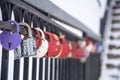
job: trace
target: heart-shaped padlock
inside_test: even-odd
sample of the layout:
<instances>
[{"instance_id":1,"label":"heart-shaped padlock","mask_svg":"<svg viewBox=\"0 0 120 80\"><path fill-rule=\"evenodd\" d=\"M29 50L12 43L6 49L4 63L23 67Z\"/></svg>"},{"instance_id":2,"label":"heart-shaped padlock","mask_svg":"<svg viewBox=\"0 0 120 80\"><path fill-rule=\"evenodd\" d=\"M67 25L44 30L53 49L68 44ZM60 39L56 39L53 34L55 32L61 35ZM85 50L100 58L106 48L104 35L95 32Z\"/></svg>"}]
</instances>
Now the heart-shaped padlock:
<instances>
[{"instance_id":1,"label":"heart-shaped padlock","mask_svg":"<svg viewBox=\"0 0 120 80\"><path fill-rule=\"evenodd\" d=\"M42 43L40 32L41 31L36 30L38 29L32 28L33 32L34 30L33 34L35 38L36 44L36 45L37 50Z\"/></svg>"},{"instance_id":2,"label":"heart-shaped padlock","mask_svg":"<svg viewBox=\"0 0 120 80\"><path fill-rule=\"evenodd\" d=\"M34 28L37 30L41 33L41 38L42 42L40 46L38 47L37 51L37 55L34 57L40 58L46 55L46 54L48 50L48 42L45 38L45 35L43 31L39 28Z\"/></svg>"},{"instance_id":3,"label":"heart-shaped padlock","mask_svg":"<svg viewBox=\"0 0 120 80\"><path fill-rule=\"evenodd\" d=\"M70 52L70 48L69 43L68 45L66 38L65 40L65 36L61 33L60 32L60 36L62 47L62 52L60 56L60 58L64 58L68 57L68 56Z\"/></svg>"},{"instance_id":4,"label":"heart-shaped padlock","mask_svg":"<svg viewBox=\"0 0 120 80\"><path fill-rule=\"evenodd\" d=\"M28 33L29 34L24 34L25 37L24 38L21 43L22 49L22 53L23 57L35 56L37 54L36 49L36 44L32 34L32 31L29 25L26 23L21 22L20 24L19 22L19 25L25 27L27 29Z\"/></svg>"},{"instance_id":5,"label":"heart-shaped padlock","mask_svg":"<svg viewBox=\"0 0 120 80\"><path fill-rule=\"evenodd\" d=\"M3 47L4 48L7 50L11 50L16 48L20 45L21 41L21 37L19 33L19 26L17 22L12 20L7 21L12 24L16 25L16 32L11 32L6 30L2 30L4 31L0 34L0 40Z\"/></svg>"},{"instance_id":6,"label":"heart-shaped padlock","mask_svg":"<svg viewBox=\"0 0 120 80\"><path fill-rule=\"evenodd\" d=\"M45 31L45 33L49 38L48 43L49 41L48 53L47 51L46 57L52 57L52 56L56 51L56 46L54 42L52 33L51 33L47 31Z\"/></svg>"},{"instance_id":7,"label":"heart-shaped padlock","mask_svg":"<svg viewBox=\"0 0 120 80\"><path fill-rule=\"evenodd\" d=\"M56 45L55 54L54 52L52 56L56 58L60 56L62 52L62 48L59 38L56 34L52 34L53 36L54 44Z\"/></svg>"}]
</instances>

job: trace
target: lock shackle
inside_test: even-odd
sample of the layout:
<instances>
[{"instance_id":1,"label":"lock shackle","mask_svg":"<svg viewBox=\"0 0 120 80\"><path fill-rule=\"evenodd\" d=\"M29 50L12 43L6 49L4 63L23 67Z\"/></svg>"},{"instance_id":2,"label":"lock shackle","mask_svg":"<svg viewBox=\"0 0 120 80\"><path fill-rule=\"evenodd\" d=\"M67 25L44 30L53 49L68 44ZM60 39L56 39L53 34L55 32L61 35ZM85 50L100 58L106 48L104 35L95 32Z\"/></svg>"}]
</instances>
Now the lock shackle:
<instances>
[{"instance_id":1,"label":"lock shackle","mask_svg":"<svg viewBox=\"0 0 120 80\"><path fill-rule=\"evenodd\" d=\"M32 29L35 33L34 37L35 35L35 37L40 39L41 38L40 31L36 30L38 29L33 28Z\"/></svg>"},{"instance_id":2,"label":"lock shackle","mask_svg":"<svg viewBox=\"0 0 120 80\"><path fill-rule=\"evenodd\" d=\"M19 25L16 21L12 20L8 20L7 22L12 23L16 25L16 32L19 33Z\"/></svg>"},{"instance_id":3,"label":"lock shackle","mask_svg":"<svg viewBox=\"0 0 120 80\"><path fill-rule=\"evenodd\" d=\"M39 28L34 28L37 30L42 34L41 39L44 40L45 40L45 35L43 31Z\"/></svg>"},{"instance_id":4,"label":"lock shackle","mask_svg":"<svg viewBox=\"0 0 120 80\"><path fill-rule=\"evenodd\" d=\"M28 33L28 37L34 37L32 35L32 31L30 27L27 23L22 22L18 24L21 26L23 26L27 28Z\"/></svg>"},{"instance_id":5,"label":"lock shackle","mask_svg":"<svg viewBox=\"0 0 120 80\"><path fill-rule=\"evenodd\" d=\"M54 33L52 34L54 39L59 40L59 37L55 34Z\"/></svg>"},{"instance_id":6,"label":"lock shackle","mask_svg":"<svg viewBox=\"0 0 120 80\"><path fill-rule=\"evenodd\" d=\"M52 33L51 33L47 31L43 32L48 35L50 39L50 41L54 42L53 41L53 37Z\"/></svg>"}]
</instances>

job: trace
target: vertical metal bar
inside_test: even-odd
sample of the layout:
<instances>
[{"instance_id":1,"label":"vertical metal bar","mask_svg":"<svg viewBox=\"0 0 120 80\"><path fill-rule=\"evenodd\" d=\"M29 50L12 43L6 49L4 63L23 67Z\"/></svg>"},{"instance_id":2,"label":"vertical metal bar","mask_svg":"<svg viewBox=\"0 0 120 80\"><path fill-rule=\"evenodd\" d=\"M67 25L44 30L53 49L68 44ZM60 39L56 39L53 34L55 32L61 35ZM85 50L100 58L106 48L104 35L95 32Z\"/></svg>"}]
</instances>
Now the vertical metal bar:
<instances>
[{"instance_id":1,"label":"vertical metal bar","mask_svg":"<svg viewBox=\"0 0 120 80\"><path fill-rule=\"evenodd\" d=\"M46 69L45 71L46 62L46 58L43 58L43 62L42 71L42 80L45 80L45 73Z\"/></svg>"},{"instance_id":2,"label":"vertical metal bar","mask_svg":"<svg viewBox=\"0 0 120 80\"><path fill-rule=\"evenodd\" d=\"M8 51L7 51L3 49L2 59L2 63L1 74L2 72L1 76L1 80L7 80L7 79L8 73L7 75L8 71L8 60L9 58Z\"/></svg>"},{"instance_id":3,"label":"vertical metal bar","mask_svg":"<svg viewBox=\"0 0 120 80\"><path fill-rule=\"evenodd\" d=\"M23 76L24 68L24 58L21 58L20 61L20 67L19 72L20 76L19 74L19 80L23 80Z\"/></svg>"},{"instance_id":4,"label":"vertical metal bar","mask_svg":"<svg viewBox=\"0 0 120 80\"><path fill-rule=\"evenodd\" d=\"M75 64L75 59L72 59L72 66L73 76L73 80L75 80L75 73L76 75L75 68L76 65Z\"/></svg>"},{"instance_id":5,"label":"vertical metal bar","mask_svg":"<svg viewBox=\"0 0 120 80\"><path fill-rule=\"evenodd\" d=\"M54 57L52 61L53 61L52 67L53 65L52 70L52 80L55 80L55 60Z\"/></svg>"},{"instance_id":6,"label":"vertical metal bar","mask_svg":"<svg viewBox=\"0 0 120 80\"><path fill-rule=\"evenodd\" d=\"M51 57L50 64L50 80L52 80L53 76L52 78L53 70L53 59Z\"/></svg>"},{"instance_id":7,"label":"vertical metal bar","mask_svg":"<svg viewBox=\"0 0 120 80\"><path fill-rule=\"evenodd\" d=\"M43 73L42 75L43 71L43 58L40 58L39 61L39 79L37 80L42 80L42 79Z\"/></svg>"},{"instance_id":8,"label":"vertical metal bar","mask_svg":"<svg viewBox=\"0 0 120 80\"><path fill-rule=\"evenodd\" d=\"M29 64L29 58L24 58L24 68L23 72L24 70L23 75L23 80L28 80L28 76L29 70L28 66Z\"/></svg>"},{"instance_id":9,"label":"vertical metal bar","mask_svg":"<svg viewBox=\"0 0 120 80\"><path fill-rule=\"evenodd\" d=\"M50 80L50 73L51 65L50 67L51 62L51 58L48 58L48 67L47 65L48 69L48 73L47 80Z\"/></svg>"},{"instance_id":10,"label":"vertical metal bar","mask_svg":"<svg viewBox=\"0 0 120 80\"><path fill-rule=\"evenodd\" d=\"M70 66L69 65L69 58L67 58L66 61L66 80L69 80L69 76L70 78L69 73L70 73L69 70Z\"/></svg>"},{"instance_id":11,"label":"vertical metal bar","mask_svg":"<svg viewBox=\"0 0 120 80\"><path fill-rule=\"evenodd\" d=\"M54 63L55 65L55 70L53 71L55 71L54 75L54 79L57 80L57 60L56 58Z\"/></svg>"},{"instance_id":12,"label":"vertical metal bar","mask_svg":"<svg viewBox=\"0 0 120 80\"><path fill-rule=\"evenodd\" d=\"M13 80L19 80L19 74L20 64L20 60L18 59L17 58L14 62L14 76Z\"/></svg>"},{"instance_id":13,"label":"vertical metal bar","mask_svg":"<svg viewBox=\"0 0 120 80\"><path fill-rule=\"evenodd\" d=\"M82 77L83 75L83 80L88 80L85 78L89 77L91 79L89 76L91 75L88 75L87 77L86 72L86 68L87 62L85 62L85 64L84 62L82 66L83 68L83 73ZM90 68L89 67L89 69L90 69Z\"/></svg>"},{"instance_id":14,"label":"vertical metal bar","mask_svg":"<svg viewBox=\"0 0 120 80\"><path fill-rule=\"evenodd\" d=\"M56 71L57 69L56 73L57 71L56 76L56 80L59 80L59 59L57 59L57 67Z\"/></svg>"},{"instance_id":15,"label":"vertical metal bar","mask_svg":"<svg viewBox=\"0 0 120 80\"><path fill-rule=\"evenodd\" d=\"M72 63L71 61L72 61L71 57L69 60L69 66L70 64L69 68L70 66L69 71L70 69L69 79L72 80L72 65L71 67Z\"/></svg>"},{"instance_id":16,"label":"vertical metal bar","mask_svg":"<svg viewBox=\"0 0 120 80\"><path fill-rule=\"evenodd\" d=\"M70 70L69 58L67 58L66 61L66 66L67 70L66 75L66 80L71 80L69 79L70 75L70 71L69 68Z\"/></svg>"},{"instance_id":17,"label":"vertical metal bar","mask_svg":"<svg viewBox=\"0 0 120 80\"><path fill-rule=\"evenodd\" d=\"M62 80L62 59L60 59L59 62L59 73L58 80Z\"/></svg>"},{"instance_id":18,"label":"vertical metal bar","mask_svg":"<svg viewBox=\"0 0 120 80\"><path fill-rule=\"evenodd\" d=\"M32 74L32 63L33 57L29 57L29 62L28 69L29 67L28 71L29 69L28 74L28 80L32 80L32 76L31 78Z\"/></svg>"},{"instance_id":19,"label":"vertical metal bar","mask_svg":"<svg viewBox=\"0 0 120 80\"><path fill-rule=\"evenodd\" d=\"M2 61L2 47L0 43L0 80L1 80L1 73Z\"/></svg>"},{"instance_id":20,"label":"vertical metal bar","mask_svg":"<svg viewBox=\"0 0 120 80\"><path fill-rule=\"evenodd\" d=\"M37 59L35 58L33 58L32 65L33 66L32 69L32 80L36 80L36 71Z\"/></svg>"},{"instance_id":21,"label":"vertical metal bar","mask_svg":"<svg viewBox=\"0 0 120 80\"><path fill-rule=\"evenodd\" d=\"M65 66L65 59L63 59L63 65L62 63L63 66L62 71L63 73L62 80L65 80L65 71L66 73Z\"/></svg>"},{"instance_id":22,"label":"vertical metal bar","mask_svg":"<svg viewBox=\"0 0 120 80\"><path fill-rule=\"evenodd\" d=\"M78 59L79 66L79 70L77 71L79 71L78 78L81 80L80 77L81 79L81 63Z\"/></svg>"},{"instance_id":23,"label":"vertical metal bar","mask_svg":"<svg viewBox=\"0 0 120 80\"><path fill-rule=\"evenodd\" d=\"M9 64L8 71L7 75L8 73L8 80L13 80L13 76L14 68L14 53L13 55L14 51L15 50L11 50L10 52L9 50L9 62L8 66Z\"/></svg>"},{"instance_id":24,"label":"vertical metal bar","mask_svg":"<svg viewBox=\"0 0 120 80\"><path fill-rule=\"evenodd\" d=\"M49 79L48 78L48 58L46 58L45 61L45 80Z\"/></svg>"},{"instance_id":25,"label":"vertical metal bar","mask_svg":"<svg viewBox=\"0 0 120 80\"><path fill-rule=\"evenodd\" d=\"M37 62L36 71L36 80L39 80L39 58L37 58ZM35 80L35 79L34 78L34 80Z\"/></svg>"}]
</instances>

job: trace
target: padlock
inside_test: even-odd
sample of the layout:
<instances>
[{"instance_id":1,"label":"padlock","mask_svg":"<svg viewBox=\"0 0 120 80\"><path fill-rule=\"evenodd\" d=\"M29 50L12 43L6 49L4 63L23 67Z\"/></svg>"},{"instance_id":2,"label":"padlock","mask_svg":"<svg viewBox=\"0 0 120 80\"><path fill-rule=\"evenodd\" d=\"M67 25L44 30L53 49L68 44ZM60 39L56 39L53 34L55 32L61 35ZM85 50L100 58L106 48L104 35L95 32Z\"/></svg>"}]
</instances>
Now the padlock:
<instances>
[{"instance_id":1,"label":"padlock","mask_svg":"<svg viewBox=\"0 0 120 80\"><path fill-rule=\"evenodd\" d=\"M39 28L34 28L37 30L41 33L41 38L42 42L40 46L38 47L37 51L37 55L34 57L40 58L46 55L46 54L48 50L48 42L45 38L45 35L43 31Z\"/></svg>"},{"instance_id":2,"label":"padlock","mask_svg":"<svg viewBox=\"0 0 120 80\"><path fill-rule=\"evenodd\" d=\"M86 50L89 52L91 52L93 47L93 45L91 41L87 39L86 40Z\"/></svg>"},{"instance_id":3,"label":"padlock","mask_svg":"<svg viewBox=\"0 0 120 80\"><path fill-rule=\"evenodd\" d=\"M85 55L86 53L86 55L89 54L86 50L86 42L87 41L84 40L80 41L80 43L82 50L82 57L80 58L80 62L82 62L82 63L86 62L87 58Z\"/></svg>"},{"instance_id":4,"label":"padlock","mask_svg":"<svg viewBox=\"0 0 120 80\"><path fill-rule=\"evenodd\" d=\"M92 42L90 40L86 39L85 38L86 44L86 46L84 50L84 53L83 53L86 58L89 57L90 54L92 50L93 46Z\"/></svg>"},{"instance_id":5,"label":"padlock","mask_svg":"<svg viewBox=\"0 0 120 80\"><path fill-rule=\"evenodd\" d=\"M56 49L55 54L54 52L52 56L55 58L57 58L61 55L62 51L62 45L61 45L59 37L55 34L51 34L53 35L53 40L56 46L56 48L55 51Z\"/></svg>"},{"instance_id":6,"label":"padlock","mask_svg":"<svg viewBox=\"0 0 120 80\"><path fill-rule=\"evenodd\" d=\"M45 31L45 34L48 36L49 40L48 38L49 45L48 50L46 56L47 57L53 57L51 56L55 53L56 49L56 46L54 42L52 33L51 33L47 31Z\"/></svg>"},{"instance_id":7,"label":"padlock","mask_svg":"<svg viewBox=\"0 0 120 80\"><path fill-rule=\"evenodd\" d=\"M72 58L79 59L84 55L81 53L83 53L82 48L80 45L80 43L75 43L74 41L75 47L72 53Z\"/></svg>"},{"instance_id":8,"label":"padlock","mask_svg":"<svg viewBox=\"0 0 120 80\"><path fill-rule=\"evenodd\" d=\"M37 52L36 51L36 44L34 39L32 35L32 31L30 27L27 23L21 23L23 22L19 23L19 25L25 27L27 29L28 33L29 34L23 35L25 36L23 40L22 41L21 45L22 49L22 56L24 57L35 56Z\"/></svg>"},{"instance_id":9,"label":"padlock","mask_svg":"<svg viewBox=\"0 0 120 80\"><path fill-rule=\"evenodd\" d=\"M64 58L68 57L68 56L70 52L70 48L69 43L68 45L66 38L65 40L65 36L61 33L60 32L60 36L62 47L62 52L60 56L60 58Z\"/></svg>"},{"instance_id":10,"label":"padlock","mask_svg":"<svg viewBox=\"0 0 120 80\"><path fill-rule=\"evenodd\" d=\"M73 41L71 43L73 47L72 50L72 58L79 59L82 57L82 48L79 46L81 45L79 45Z\"/></svg>"},{"instance_id":11,"label":"padlock","mask_svg":"<svg viewBox=\"0 0 120 80\"><path fill-rule=\"evenodd\" d=\"M20 45L21 41L21 37L19 33L19 26L17 22L12 20L9 20L8 22L15 25L16 27L16 32L9 32L11 31L3 30L3 31L0 35L0 40L2 45L4 49L9 50L15 49L16 48Z\"/></svg>"}]
</instances>

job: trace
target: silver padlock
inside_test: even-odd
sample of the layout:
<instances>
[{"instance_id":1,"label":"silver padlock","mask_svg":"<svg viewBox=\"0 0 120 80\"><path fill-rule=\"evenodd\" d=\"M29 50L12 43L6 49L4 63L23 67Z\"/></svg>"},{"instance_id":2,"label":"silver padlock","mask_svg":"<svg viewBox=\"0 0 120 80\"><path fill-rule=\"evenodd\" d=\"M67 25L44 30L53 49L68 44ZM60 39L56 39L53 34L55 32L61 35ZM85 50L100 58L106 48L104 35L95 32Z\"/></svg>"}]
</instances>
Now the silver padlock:
<instances>
[{"instance_id":1,"label":"silver padlock","mask_svg":"<svg viewBox=\"0 0 120 80\"><path fill-rule=\"evenodd\" d=\"M21 45L19 45L14 51L14 59L20 59L22 56L22 52Z\"/></svg>"},{"instance_id":2,"label":"silver padlock","mask_svg":"<svg viewBox=\"0 0 120 80\"><path fill-rule=\"evenodd\" d=\"M22 23L24 22L20 23L19 24L19 25L25 27L27 29L28 33L27 37L23 39L21 44L22 50L22 56L24 57L35 56L37 53L36 48L36 44L32 34L32 31L30 27L27 23Z\"/></svg>"}]
</instances>

